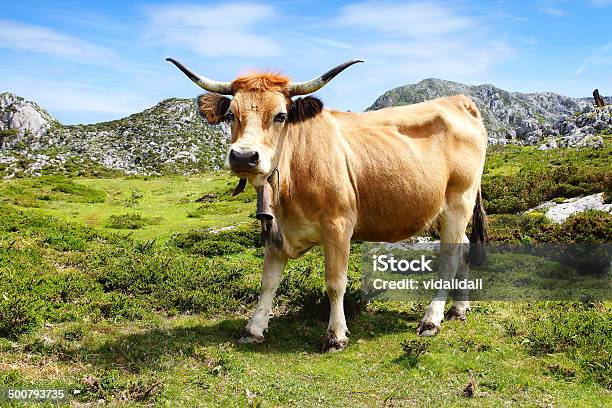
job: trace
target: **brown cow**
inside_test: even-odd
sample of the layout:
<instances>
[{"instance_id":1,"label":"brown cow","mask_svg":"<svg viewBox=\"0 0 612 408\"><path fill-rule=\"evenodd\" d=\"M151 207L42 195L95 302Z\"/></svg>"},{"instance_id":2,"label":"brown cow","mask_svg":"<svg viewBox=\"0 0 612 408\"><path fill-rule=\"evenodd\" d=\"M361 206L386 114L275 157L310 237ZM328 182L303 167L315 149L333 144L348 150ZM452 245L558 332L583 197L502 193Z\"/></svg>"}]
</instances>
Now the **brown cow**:
<instances>
[{"instance_id":1,"label":"brown cow","mask_svg":"<svg viewBox=\"0 0 612 408\"><path fill-rule=\"evenodd\" d=\"M211 92L200 96L197 101L200 114L212 124L227 120L231 127L231 142L225 163L236 175L260 189L270 180L276 198L271 204L275 225L266 243L259 302L239 342L262 342L267 328L272 302L288 258L298 258L315 245L322 244L325 252L325 278L331 309L324 352L346 348L348 331L343 308L343 298L347 282L347 265L351 239L370 241L395 241L408 238L432 226L438 228L442 243L441 274L445 278L466 276L468 268L464 245L443 245L486 241L485 218L480 199L480 185L488 139L479 111L470 99L462 95L438 99L418 104L362 113L341 112L324 109L320 100L310 97L291 99L318 90L344 69L358 61L347 62L308 82L294 83L279 74L257 73L240 77L232 82L219 82L197 75L176 61L169 59L199 86ZM418 328L420 335L436 335L442 321L447 293L442 290L430 304ZM447 317L464 319L470 305L463 293L461 298L456 298ZM480 245L471 245L468 258L475 260L482 254ZM464 233L473 213L474 227L470 241Z\"/></svg>"}]
</instances>

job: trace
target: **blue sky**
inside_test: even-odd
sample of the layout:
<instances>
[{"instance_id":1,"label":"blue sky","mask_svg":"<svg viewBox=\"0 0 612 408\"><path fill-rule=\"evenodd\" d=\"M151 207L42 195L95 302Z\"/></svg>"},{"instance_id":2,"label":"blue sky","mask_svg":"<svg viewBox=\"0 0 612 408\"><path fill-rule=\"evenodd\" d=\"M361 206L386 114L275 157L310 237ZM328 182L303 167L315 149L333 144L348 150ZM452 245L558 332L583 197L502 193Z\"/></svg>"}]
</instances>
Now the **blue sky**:
<instances>
[{"instance_id":1,"label":"blue sky","mask_svg":"<svg viewBox=\"0 0 612 408\"><path fill-rule=\"evenodd\" d=\"M363 58L367 62L351 67L318 93L329 107L362 111L387 89L433 77L475 84L490 83L511 91L551 91L573 96L588 96L596 86L605 95L612 95L612 0L562 1L444 1L324 2L302 1L230 2L141 2L115 1L86 2L52 1L4 2L0 25L0 91L10 91L39 103L63 123L88 123L119 118L151 106L166 97L196 97L200 90L163 58L175 57L196 71L218 80L232 80L237 74L253 69L278 70L299 81L307 80L348 59Z\"/></svg>"}]
</instances>

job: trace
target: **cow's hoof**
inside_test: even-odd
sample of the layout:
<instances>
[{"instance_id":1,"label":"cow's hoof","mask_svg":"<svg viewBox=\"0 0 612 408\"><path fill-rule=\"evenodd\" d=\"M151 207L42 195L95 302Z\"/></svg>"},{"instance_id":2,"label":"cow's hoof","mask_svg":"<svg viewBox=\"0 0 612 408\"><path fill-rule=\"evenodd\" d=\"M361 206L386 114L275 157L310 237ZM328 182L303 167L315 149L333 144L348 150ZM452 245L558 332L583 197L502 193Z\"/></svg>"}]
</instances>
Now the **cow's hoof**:
<instances>
[{"instance_id":1,"label":"cow's hoof","mask_svg":"<svg viewBox=\"0 0 612 408\"><path fill-rule=\"evenodd\" d=\"M242 333L240 337L237 341L238 344L251 344L256 343L254 344L262 343L265 341L265 337L262 335L255 335L251 333L246 329L242 332Z\"/></svg>"},{"instance_id":2,"label":"cow's hoof","mask_svg":"<svg viewBox=\"0 0 612 408\"><path fill-rule=\"evenodd\" d=\"M453 305L448 311L445 316L446 321L447 320L455 320L466 321L466 311L460 311L456 308Z\"/></svg>"},{"instance_id":3,"label":"cow's hoof","mask_svg":"<svg viewBox=\"0 0 612 408\"><path fill-rule=\"evenodd\" d=\"M328 335L325 340L321 348L321 353L335 352L343 350L347 347L349 342L348 338L338 340L332 336Z\"/></svg>"},{"instance_id":4,"label":"cow's hoof","mask_svg":"<svg viewBox=\"0 0 612 408\"><path fill-rule=\"evenodd\" d=\"M439 331L440 326L428 320L429 321L421 321L417 329L418 335L424 337L428 337L435 336Z\"/></svg>"}]
</instances>

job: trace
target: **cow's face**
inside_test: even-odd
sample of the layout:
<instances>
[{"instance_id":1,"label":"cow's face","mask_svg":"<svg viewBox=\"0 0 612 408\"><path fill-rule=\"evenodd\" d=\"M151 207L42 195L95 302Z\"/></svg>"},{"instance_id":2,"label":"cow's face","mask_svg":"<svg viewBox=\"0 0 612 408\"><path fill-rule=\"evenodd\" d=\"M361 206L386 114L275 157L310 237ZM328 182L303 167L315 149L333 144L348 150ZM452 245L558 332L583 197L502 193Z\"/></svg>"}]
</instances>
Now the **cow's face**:
<instances>
[{"instance_id":1,"label":"cow's face","mask_svg":"<svg viewBox=\"0 0 612 408\"><path fill-rule=\"evenodd\" d=\"M199 113L207 119L209 123L227 122L231 129L231 142L226 155L225 164L226 168L231 169L237 176L248 178L255 184L260 184L271 174L278 159L276 154L279 149L279 143L287 125L290 101L281 93L268 91L262 92L245 91L236 93L232 99L216 94L205 94L198 98Z\"/></svg>"},{"instance_id":2,"label":"cow's face","mask_svg":"<svg viewBox=\"0 0 612 408\"><path fill-rule=\"evenodd\" d=\"M238 91L232 99L213 93L201 95L198 99L198 109L201 115L210 123L228 122L231 129L231 143L226 154L225 163L226 168L231 169L237 176L247 178L255 185L260 185L271 173L277 164L282 146L281 140L285 135L287 127L294 123L312 118L322 111L323 104L315 97L298 98L293 101L283 93L275 91Z\"/></svg>"},{"instance_id":3,"label":"cow's face","mask_svg":"<svg viewBox=\"0 0 612 408\"><path fill-rule=\"evenodd\" d=\"M322 75L306 82L293 82L283 75L272 73L254 73L242 76L231 82L219 82L196 74L179 62L171 58L167 58L195 83L210 93L198 97L198 110L212 125L226 120L231 125L232 141L226 157L226 167L231 168L238 177L248 178L254 186L262 185L277 165L283 137L287 132L288 124L312 118L321 112L322 104L320 100L311 96L291 100L294 96L311 94L324 86L344 69L362 60L348 61L333 68ZM222 95L233 95L232 99Z\"/></svg>"}]
</instances>

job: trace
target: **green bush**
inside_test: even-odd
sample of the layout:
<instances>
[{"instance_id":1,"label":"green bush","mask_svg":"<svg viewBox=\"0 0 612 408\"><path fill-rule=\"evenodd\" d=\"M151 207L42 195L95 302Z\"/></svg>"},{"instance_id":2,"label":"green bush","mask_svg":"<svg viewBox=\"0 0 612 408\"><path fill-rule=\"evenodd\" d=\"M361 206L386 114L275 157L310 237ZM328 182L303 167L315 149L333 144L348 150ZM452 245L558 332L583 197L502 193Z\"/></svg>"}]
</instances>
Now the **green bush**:
<instances>
[{"instance_id":1,"label":"green bush","mask_svg":"<svg viewBox=\"0 0 612 408\"><path fill-rule=\"evenodd\" d=\"M585 374L609 389L612 389L612 313L608 310L600 310L602 306L597 304L583 303L558 303L549 308L546 313L540 315L530 326L526 337L530 352L535 355L541 355L560 352L566 353L576 360Z\"/></svg>"},{"instance_id":2,"label":"green bush","mask_svg":"<svg viewBox=\"0 0 612 408\"><path fill-rule=\"evenodd\" d=\"M86 245L85 241L81 238L77 236L68 233L56 232L55 231L47 235L44 242L54 248L63 251L69 251L73 250L80 251L84 250Z\"/></svg>"},{"instance_id":3,"label":"green bush","mask_svg":"<svg viewBox=\"0 0 612 408\"><path fill-rule=\"evenodd\" d=\"M557 224L550 221L542 214L536 212L517 215L505 214L489 216L489 227L490 241L495 242L522 243L591 243L612 242L612 214L601 211L592 210L574 214L561 224Z\"/></svg>"},{"instance_id":4,"label":"green bush","mask_svg":"<svg viewBox=\"0 0 612 408\"><path fill-rule=\"evenodd\" d=\"M237 253L244 251L245 247L237 243L225 241L202 241L195 244L192 248L191 252L201 255L206 256L218 256L230 254Z\"/></svg>"},{"instance_id":5,"label":"green bush","mask_svg":"<svg viewBox=\"0 0 612 408\"><path fill-rule=\"evenodd\" d=\"M234 249L238 249L235 245L239 245L245 248L257 248L262 247L260 222L247 223L238 225L230 229L226 229L215 232L209 229L201 230L194 230L184 233L175 234L169 242L169 245L174 246L193 253L206 255L207 247L211 250L211 254L215 252L214 246L220 249L224 244L203 244L201 243L222 242L236 244L233 246L224 246L229 250L235 252Z\"/></svg>"},{"instance_id":6,"label":"green bush","mask_svg":"<svg viewBox=\"0 0 612 408\"><path fill-rule=\"evenodd\" d=\"M46 202L54 201L84 203L100 203L105 201L106 197L106 193L91 187L79 184L63 176L56 175L54 176L46 176L24 180L20 180L19 184L12 182L7 182L0 186L0 194L3 203L27 207L39 207L44 206Z\"/></svg>"},{"instance_id":7,"label":"green bush","mask_svg":"<svg viewBox=\"0 0 612 408\"><path fill-rule=\"evenodd\" d=\"M490 214L511 214L527 210L547 201L562 197L567 198L603 192L609 197L612 192L611 174L609 168L609 158L612 153L612 143L606 143L603 149L588 148L576 149L553 149L546 151L540 151L530 147L506 146L502 147L494 146L489 147L482 182L482 192L486 211Z\"/></svg>"},{"instance_id":8,"label":"green bush","mask_svg":"<svg viewBox=\"0 0 612 408\"><path fill-rule=\"evenodd\" d=\"M580 213L576 213L571 216L562 224L557 224L548 234L548 242L563 242L586 243L612 242L612 214L601 211L590 210Z\"/></svg>"},{"instance_id":9,"label":"green bush","mask_svg":"<svg viewBox=\"0 0 612 408\"><path fill-rule=\"evenodd\" d=\"M69 179L61 179L53 185L51 191L62 193L70 197L63 201L77 202L98 203L104 202L107 194L91 187L78 184Z\"/></svg>"},{"instance_id":10,"label":"green bush","mask_svg":"<svg viewBox=\"0 0 612 408\"><path fill-rule=\"evenodd\" d=\"M30 331L37 326L40 319L40 315L38 311L38 302L32 302L27 292L22 294L14 293L4 293L0 298L0 337L15 338L19 335Z\"/></svg>"},{"instance_id":11,"label":"green bush","mask_svg":"<svg viewBox=\"0 0 612 408\"><path fill-rule=\"evenodd\" d=\"M131 230L139 229L145 226L157 223L162 220L158 218L155 219L144 217L140 214L136 213L127 213L119 215L111 215L102 225L107 228L118 229L133 229Z\"/></svg>"}]
</instances>

